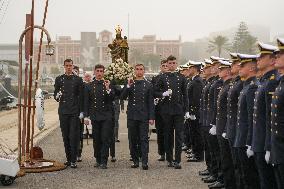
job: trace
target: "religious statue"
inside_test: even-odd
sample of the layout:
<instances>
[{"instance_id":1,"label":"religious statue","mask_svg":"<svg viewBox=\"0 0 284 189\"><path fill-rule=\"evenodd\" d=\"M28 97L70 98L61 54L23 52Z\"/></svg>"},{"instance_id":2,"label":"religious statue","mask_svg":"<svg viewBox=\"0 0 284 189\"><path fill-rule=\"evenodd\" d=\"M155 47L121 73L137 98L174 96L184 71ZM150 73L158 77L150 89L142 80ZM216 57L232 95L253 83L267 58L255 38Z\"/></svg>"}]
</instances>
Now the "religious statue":
<instances>
[{"instance_id":1,"label":"religious statue","mask_svg":"<svg viewBox=\"0 0 284 189\"><path fill-rule=\"evenodd\" d=\"M112 62L115 63L115 60L121 58L123 61L128 63L128 52L129 48L128 45L127 38L125 35L122 39L121 32L122 30L119 25L118 25L116 29L116 37L113 41L111 45L110 43L108 46L110 49L111 56L112 58Z\"/></svg>"}]
</instances>

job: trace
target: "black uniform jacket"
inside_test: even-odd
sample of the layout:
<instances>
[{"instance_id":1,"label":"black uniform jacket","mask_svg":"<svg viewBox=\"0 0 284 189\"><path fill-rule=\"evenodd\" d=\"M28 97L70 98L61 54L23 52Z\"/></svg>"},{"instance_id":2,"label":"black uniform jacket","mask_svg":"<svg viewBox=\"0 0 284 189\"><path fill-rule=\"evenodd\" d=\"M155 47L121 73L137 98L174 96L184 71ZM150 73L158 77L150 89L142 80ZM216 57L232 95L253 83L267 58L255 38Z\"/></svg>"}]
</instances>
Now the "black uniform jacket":
<instances>
[{"instance_id":1,"label":"black uniform jacket","mask_svg":"<svg viewBox=\"0 0 284 189\"><path fill-rule=\"evenodd\" d=\"M58 113L67 115L78 114L78 116L80 112L83 112L83 90L84 86L83 82L81 78L75 75L68 75L64 74L59 76L55 79L54 89L55 87L54 93L54 97L59 103ZM62 95L60 99L56 99L57 94L61 91Z\"/></svg>"},{"instance_id":2,"label":"black uniform jacket","mask_svg":"<svg viewBox=\"0 0 284 189\"><path fill-rule=\"evenodd\" d=\"M154 105L153 88L151 83L145 80L135 80L133 84L128 88L126 84L122 92L121 97L125 101L128 97L127 115L127 119L143 121L150 120L154 120L154 113L155 115Z\"/></svg>"}]
</instances>

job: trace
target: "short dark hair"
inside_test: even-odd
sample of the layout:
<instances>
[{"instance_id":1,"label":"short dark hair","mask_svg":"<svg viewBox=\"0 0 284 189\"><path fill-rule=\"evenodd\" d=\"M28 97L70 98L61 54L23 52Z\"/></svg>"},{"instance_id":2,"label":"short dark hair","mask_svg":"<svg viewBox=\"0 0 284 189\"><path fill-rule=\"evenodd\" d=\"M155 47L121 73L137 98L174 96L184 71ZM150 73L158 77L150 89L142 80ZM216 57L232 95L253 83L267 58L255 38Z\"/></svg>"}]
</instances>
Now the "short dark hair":
<instances>
[{"instance_id":1,"label":"short dark hair","mask_svg":"<svg viewBox=\"0 0 284 189\"><path fill-rule=\"evenodd\" d=\"M78 70L79 70L79 67L78 66L74 66L73 69Z\"/></svg>"},{"instance_id":2,"label":"short dark hair","mask_svg":"<svg viewBox=\"0 0 284 189\"><path fill-rule=\"evenodd\" d=\"M167 59L167 61L171 61L176 60L176 57L172 55L170 55Z\"/></svg>"},{"instance_id":3,"label":"short dark hair","mask_svg":"<svg viewBox=\"0 0 284 189\"><path fill-rule=\"evenodd\" d=\"M94 67L95 71L97 69L101 69L101 67L104 71L105 69L105 68L102 64L99 64L95 65L95 69Z\"/></svg>"},{"instance_id":4,"label":"short dark hair","mask_svg":"<svg viewBox=\"0 0 284 189\"><path fill-rule=\"evenodd\" d=\"M161 65L167 63L167 61L168 60L165 59L161 60L161 64L160 62Z\"/></svg>"},{"instance_id":5,"label":"short dark hair","mask_svg":"<svg viewBox=\"0 0 284 189\"><path fill-rule=\"evenodd\" d=\"M145 66L143 64L139 63L135 65L135 68L139 66L142 66L145 70Z\"/></svg>"},{"instance_id":6,"label":"short dark hair","mask_svg":"<svg viewBox=\"0 0 284 189\"><path fill-rule=\"evenodd\" d=\"M64 66L66 62L71 63L73 64L73 60L69 58L64 60Z\"/></svg>"}]
</instances>

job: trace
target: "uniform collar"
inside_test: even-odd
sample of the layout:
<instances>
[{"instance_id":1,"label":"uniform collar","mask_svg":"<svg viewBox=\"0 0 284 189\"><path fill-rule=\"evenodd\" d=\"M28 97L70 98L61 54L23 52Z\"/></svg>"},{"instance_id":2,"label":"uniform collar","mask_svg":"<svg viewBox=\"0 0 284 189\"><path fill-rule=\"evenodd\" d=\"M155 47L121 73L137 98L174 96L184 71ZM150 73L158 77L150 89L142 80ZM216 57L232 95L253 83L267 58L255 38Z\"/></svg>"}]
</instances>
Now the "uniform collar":
<instances>
[{"instance_id":1,"label":"uniform collar","mask_svg":"<svg viewBox=\"0 0 284 189\"><path fill-rule=\"evenodd\" d=\"M235 82L237 82L241 80L240 76L238 76L232 80Z\"/></svg>"},{"instance_id":2,"label":"uniform collar","mask_svg":"<svg viewBox=\"0 0 284 189\"><path fill-rule=\"evenodd\" d=\"M94 77L94 83L99 84L101 84L105 81L101 80L96 80Z\"/></svg>"},{"instance_id":3,"label":"uniform collar","mask_svg":"<svg viewBox=\"0 0 284 189\"><path fill-rule=\"evenodd\" d=\"M269 79L272 75L277 73L277 71L276 70L272 70L267 72L261 77L260 81L261 79L261 81Z\"/></svg>"},{"instance_id":4,"label":"uniform collar","mask_svg":"<svg viewBox=\"0 0 284 189\"><path fill-rule=\"evenodd\" d=\"M229 79L225 81L224 80L224 85L225 85L229 84L232 80L233 79Z\"/></svg>"},{"instance_id":5,"label":"uniform collar","mask_svg":"<svg viewBox=\"0 0 284 189\"><path fill-rule=\"evenodd\" d=\"M249 85L252 81L253 83L256 79L256 78L254 75L253 77L251 77L244 81L244 86Z\"/></svg>"}]
</instances>

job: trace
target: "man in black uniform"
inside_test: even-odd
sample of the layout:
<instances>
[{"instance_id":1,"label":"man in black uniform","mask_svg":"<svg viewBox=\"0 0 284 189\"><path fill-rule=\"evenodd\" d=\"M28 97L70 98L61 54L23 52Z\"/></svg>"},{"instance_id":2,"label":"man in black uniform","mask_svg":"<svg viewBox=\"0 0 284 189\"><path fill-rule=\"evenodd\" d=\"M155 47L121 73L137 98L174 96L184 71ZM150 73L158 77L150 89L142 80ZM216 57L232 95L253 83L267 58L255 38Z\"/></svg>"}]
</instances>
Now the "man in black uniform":
<instances>
[{"instance_id":1,"label":"man in black uniform","mask_svg":"<svg viewBox=\"0 0 284 189\"><path fill-rule=\"evenodd\" d=\"M259 188L259 180L253 157L252 158L253 153L249 147L247 147L249 139L249 130L252 129L253 123L253 107L255 92L257 89L258 82L255 76L257 71L256 63L257 55L252 55L238 54L238 56L241 61L240 66L240 70L239 74L244 81L244 86L240 94L238 102L238 108L237 121L236 134L234 146L237 148L240 161L241 171L241 177L244 183L244 187L247 188L255 189Z\"/></svg>"},{"instance_id":2,"label":"man in black uniform","mask_svg":"<svg viewBox=\"0 0 284 189\"><path fill-rule=\"evenodd\" d=\"M65 152L67 161L65 163L66 166L71 166L72 169L77 167L76 163L77 157L80 138L80 129L79 118L83 117L83 106L82 97L83 83L82 79L77 76L73 74L73 61L70 59L65 59L64 64L65 74L61 75L56 78L54 87L55 87L54 93L54 97L57 102L59 102L59 106L58 110L61 130L64 144Z\"/></svg>"},{"instance_id":3,"label":"man in black uniform","mask_svg":"<svg viewBox=\"0 0 284 189\"><path fill-rule=\"evenodd\" d=\"M216 134L216 124L217 106L217 102L218 94L222 86L223 82L223 81L218 75L220 63L220 60L224 60L222 58L211 56L210 58L212 61L212 65L213 63L211 70L212 74L215 76L211 86L210 86L208 94L208 106L206 125L209 127L211 127L209 131L210 135L209 134L208 140L209 148L214 169L214 172L211 178L205 179L204 180L205 183L214 183L211 185L215 185L215 184L219 185L220 183L223 184L223 179L221 167L221 162L220 151Z\"/></svg>"},{"instance_id":4,"label":"man in black uniform","mask_svg":"<svg viewBox=\"0 0 284 189\"><path fill-rule=\"evenodd\" d=\"M224 61L220 60L221 65L220 66L219 76L223 81L224 82L220 91L218 95L217 104L216 128L216 133L219 145L220 150L221 164L223 175L224 184L222 183L216 183L212 185L209 186L209 188L220 188L225 186L225 188L230 189L235 189L236 187L234 172L234 168L231 153L230 147L227 139L224 133L226 132L227 112L227 99L228 93L231 83L231 63L227 61Z\"/></svg>"},{"instance_id":5,"label":"man in black uniform","mask_svg":"<svg viewBox=\"0 0 284 189\"><path fill-rule=\"evenodd\" d=\"M228 92L227 101L227 116L226 131L222 134L226 139L227 137L230 146L234 167L236 186L239 189L245 188L244 187L244 186L240 176L240 162L238 154L237 148L233 147L234 145L235 138L236 132L237 119L238 105L238 99L241 91L243 87L243 82L240 77L239 74L240 64L239 66L240 61L237 55L237 53L230 53L231 58L232 62L231 67L231 74L233 79L232 83Z\"/></svg>"},{"instance_id":6,"label":"man in black uniform","mask_svg":"<svg viewBox=\"0 0 284 189\"><path fill-rule=\"evenodd\" d=\"M169 71L163 74L157 83L156 88L156 94L158 94L158 97L163 99L161 103L161 113L164 125L164 132L165 136L164 139L165 143L166 159L168 162L168 167L175 167L175 169L182 169L180 164L181 160L182 146L183 139L184 119L189 119L188 104L188 99L186 87L186 78L180 74L175 71L177 67L177 62L175 56L169 56L167 59L167 64ZM174 143L175 145L175 161L173 161L173 153Z\"/></svg>"},{"instance_id":7,"label":"man in black uniform","mask_svg":"<svg viewBox=\"0 0 284 189\"><path fill-rule=\"evenodd\" d=\"M208 59L204 59L205 64L203 70L203 74L206 80L206 83L204 88L203 88L200 101L201 101L200 108L200 121L204 143L205 157L206 164L208 168L198 173L202 176L207 176L209 177L204 177L207 179L214 175L215 170L214 165L214 160L212 159L212 155L209 149L209 131L210 127L208 126L207 125L206 120L207 122L208 104L208 95L210 87L214 81L215 77L216 76L212 74L211 68L212 70L212 61Z\"/></svg>"},{"instance_id":8,"label":"man in black uniform","mask_svg":"<svg viewBox=\"0 0 284 189\"><path fill-rule=\"evenodd\" d=\"M278 38L277 41L279 50L277 51L276 58L276 62L275 66L280 74L281 75L280 80L280 82L275 91L272 97L271 112L271 155L270 160L271 162L274 166L274 170L278 188L284 188L284 128L284 120L284 109L283 111L284 103L284 39Z\"/></svg>"},{"instance_id":9,"label":"man in black uniform","mask_svg":"<svg viewBox=\"0 0 284 189\"><path fill-rule=\"evenodd\" d=\"M128 98L127 115L127 125L129 134L130 144L130 152L133 162L132 168L139 168L139 155L141 149L142 161L142 169L147 171L148 167L148 161L149 145L148 136L149 128L149 124L154 125L154 105L153 88L151 84L144 79L144 75L145 69L143 64L137 64L135 67L135 80L131 79L128 80L128 84L124 88L120 97L125 100Z\"/></svg>"},{"instance_id":10,"label":"man in black uniform","mask_svg":"<svg viewBox=\"0 0 284 189\"><path fill-rule=\"evenodd\" d=\"M155 101L155 124L157 132L157 137L158 149L158 153L160 156L161 157L157 160L160 161L165 161L165 156L164 137L164 126L162 118L160 113L161 109L161 103L159 98L156 98ZM160 69L160 73L156 76L152 78L152 84L155 89L155 85L156 87L157 82L161 76L163 74L168 71L167 65L167 61L166 60L162 60L161 62ZM154 95L155 97L155 94Z\"/></svg>"},{"instance_id":11,"label":"man in black uniform","mask_svg":"<svg viewBox=\"0 0 284 189\"><path fill-rule=\"evenodd\" d=\"M90 117L92 124L93 141L94 153L94 157L96 158L96 162L95 167L103 169L107 169L107 164L109 152L110 145L113 139L113 114L114 116L113 109L113 102L115 93L110 84L110 81L106 80L103 80L104 74L104 66L99 64L95 66L94 72L95 76L94 80L85 87L84 96L84 109L85 117Z\"/></svg>"},{"instance_id":12,"label":"man in black uniform","mask_svg":"<svg viewBox=\"0 0 284 189\"><path fill-rule=\"evenodd\" d=\"M190 115L188 123L189 127L189 135L192 142L192 153L193 155L186 161L190 162L194 162L203 161L204 159L204 154L203 143L200 124L199 122L200 116L200 98L204 84L202 78L198 75L200 74L201 62L196 62L190 61L188 65L188 71L189 81L187 85L188 96L189 100L189 113Z\"/></svg>"},{"instance_id":13,"label":"man in black uniform","mask_svg":"<svg viewBox=\"0 0 284 189\"><path fill-rule=\"evenodd\" d=\"M277 86L279 77L274 65L275 63L275 56L274 51L278 48L267 44L257 43L260 51L260 57L258 58L257 65L258 71L261 72L260 85L259 85L255 94L254 106L253 123L253 132L248 145L251 146L252 150L254 153L254 157L258 171L259 176L260 180L260 185L262 189L269 188L277 188L272 165L265 161L265 154L270 154L270 150L271 128L270 124L271 122L271 106L272 94ZM269 141L267 146L265 144L266 138Z\"/></svg>"}]
</instances>

